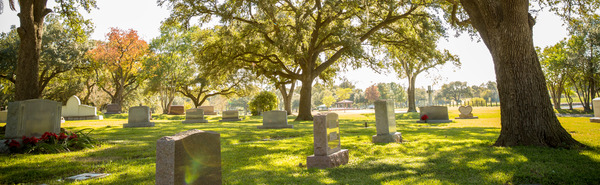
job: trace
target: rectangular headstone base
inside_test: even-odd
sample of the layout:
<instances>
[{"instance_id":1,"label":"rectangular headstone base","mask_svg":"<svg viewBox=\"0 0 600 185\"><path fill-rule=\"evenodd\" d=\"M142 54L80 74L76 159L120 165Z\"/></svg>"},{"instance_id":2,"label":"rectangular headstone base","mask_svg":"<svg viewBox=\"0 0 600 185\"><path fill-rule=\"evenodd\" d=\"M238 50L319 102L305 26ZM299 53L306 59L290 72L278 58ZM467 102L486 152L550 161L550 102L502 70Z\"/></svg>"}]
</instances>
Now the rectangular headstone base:
<instances>
[{"instance_id":1,"label":"rectangular headstone base","mask_svg":"<svg viewBox=\"0 0 600 185\"><path fill-rule=\"evenodd\" d=\"M451 120L428 120L426 121L420 120L415 123L449 123L453 121Z\"/></svg>"},{"instance_id":2,"label":"rectangular headstone base","mask_svg":"<svg viewBox=\"0 0 600 185\"><path fill-rule=\"evenodd\" d=\"M64 117L65 120L103 120L103 116L101 115L97 115L99 116L72 116Z\"/></svg>"},{"instance_id":3,"label":"rectangular headstone base","mask_svg":"<svg viewBox=\"0 0 600 185\"><path fill-rule=\"evenodd\" d=\"M123 125L123 128L140 127L154 127L155 123L153 122L148 122L144 123L128 123Z\"/></svg>"},{"instance_id":4,"label":"rectangular headstone base","mask_svg":"<svg viewBox=\"0 0 600 185\"><path fill-rule=\"evenodd\" d=\"M455 117L455 119L478 119L478 116L475 116L471 117L465 117L463 118L459 117Z\"/></svg>"},{"instance_id":5,"label":"rectangular headstone base","mask_svg":"<svg viewBox=\"0 0 600 185\"><path fill-rule=\"evenodd\" d=\"M592 117L591 119L590 117L590 122L600 123L600 117Z\"/></svg>"},{"instance_id":6,"label":"rectangular headstone base","mask_svg":"<svg viewBox=\"0 0 600 185\"><path fill-rule=\"evenodd\" d=\"M321 168L319 169L331 168L339 166L345 164L347 164L349 160L349 154L347 149L342 149L339 151L326 156L318 156L312 155L307 157L307 167L310 168Z\"/></svg>"},{"instance_id":7,"label":"rectangular headstone base","mask_svg":"<svg viewBox=\"0 0 600 185\"><path fill-rule=\"evenodd\" d=\"M374 135L372 138L372 142L375 143L390 143L394 142L398 143L402 143L402 137L400 132L396 132L392 134L382 135Z\"/></svg>"},{"instance_id":8,"label":"rectangular headstone base","mask_svg":"<svg viewBox=\"0 0 600 185\"><path fill-rule=\"evenodd\" d=\"M181 122L183 123L208 123L208 120L185 120L183 121Z\"/></svg>"},{"instance_id":9,"label":"rectangular headstone base","mask_svg":"<svg viewBox=\"0 0 600 185\"><path fill-rule=\"evenodd\" d=\"M267 125L257 126L258 129L276 129L289 128L293 128L293 125L290 125L286 124L284 125Z\"/></svg>"},{"instance_id":10,"label":"rectangular headstone base","mask_svg":"<svg viewBox=\"0 0 600 185\"><path fill-rule=\"evenodd\" d=\"M229 122L242 121L242 119L238 119L240 118L236 119L224 119L218 121L220 122Z\"/></svg>"}]
</instances>

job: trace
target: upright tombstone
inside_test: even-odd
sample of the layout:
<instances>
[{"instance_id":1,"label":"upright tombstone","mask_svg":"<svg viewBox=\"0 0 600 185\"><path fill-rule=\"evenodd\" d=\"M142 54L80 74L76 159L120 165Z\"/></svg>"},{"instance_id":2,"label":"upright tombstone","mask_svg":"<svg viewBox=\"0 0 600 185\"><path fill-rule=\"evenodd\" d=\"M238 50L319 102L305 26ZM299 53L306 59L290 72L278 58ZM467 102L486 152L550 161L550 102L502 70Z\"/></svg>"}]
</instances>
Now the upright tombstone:
<instances>
[{"instance_id":1,"label":"upright tombstone","mask_svg":"<svg viewBox=\"0 0 600 185\"><path fill-rule=\"evenodd\" d=\"M314 138L314 155L308 156L307 159L307 167L310 168L322 168L320 169L336 167L340 165L347 164L349 159L348 149L341 149L340 137L339 130L339 124L338 115L335 113L325 113L323 114L319 114L314 117L314 124L313 128Z\"/></svg>"},{"instance_id":2,"label":"upright tombstone","mask_svg":"<svg viewBox=\"0 0 600 185\"><path fill-rule=\"evenodd\" d=\"M214 111L214 106L201 106L198 108L203 109L205 115L214 115L218 114Z\"/></svg>"},{"instance_id":3,"label":"upright tombstone","mask_svg":"<svg viewBox=\"0 0 600 185\"><path fill-rule=\"evenodd\" d=\"M269 111L263 112L263 125L261 126L257 126L258 129L272 129L289 128L293 128L293 125L288 125L287 118L287 112L285 111L273 110L275 111Z\"/></svg>"},{"instance_id":4,"label":"upright tombstone","mask_svg":"<svg viewBox=\"0 0 600 185\"><path fill-rule=\"evenodd\" d=\"M379 100L375 102L375 108L376 126L377 134L372 137L372 143L386 143L395 142L402 143L402 137L400 132L396 132L396 124L394 108L394 102L390 100Z\"/></svg>"},{"instance_id":5,"label":"upright tombstone","mask_svg":"<svg viewBox=\"0 0 600 185\"><path fill-rule=\"evenodd\" d=\"M151 116L151 112L149 107L147 106L136 106L130 108L129 111L128 119L128 123L123 125L124 128L131 127L153 127L156 123L150 122Z\"/></svg>"},{"instance_id":6,"label":"upright tombstone","mask_svg":"<svg viewBox=\"0 0 600 185\"><path fill-rule=\"evenodd\" d=\"M159 139L156 145L156 185L187 184L222 184L220 134L216 132L208 131L203 131L194 129L179 133L173 136L166 136Z\"/></svg>"},{"instance_id":7,"label":"upright tombstone","mask_svg":"<svg viewBox=\"0 0 600 185\"><path fill-rule=\"evenodd\" d=\"M54 101L42 99L32 99L30 100L9 102L9 107L7 114L7 121L5 133L5 139L21 138L23 136L31 137L32 136L40 137L43 133L48 132L59 133L61 125L61 103Z\"/></svg>"},{"instance_id":8,"label":"upright tombstone","mask_svg":"<svg viewBox=\"0 0 600 185\"><path fill-rule=\"evenodd\" d=\"M459 112L460 112L459 117L455 117L455 119L478 119L478 117L477 116L473 116L472 112L473 108L469 105L465 106L461 106L458 108Z\"/></svg>"},{"instance_id":9,"label":"upright tombstone","mask_svg":"<svg viewBox=\"0 0 600 185\"><path fill-rule=\"evenodd\" d=\"M223 111L222 115L222 119L218 121L222 122L226 122L241 121L241 119L239 117L239 111L235 110L230 110L226 111Z\"/></svg>"},{"instance_id":10,"label":"upright tombstone","mask_svg":"<svg viewBox=\"0 0 600 185\"><path fill-rule=\"evenodd\" d=\"M7 116L8 112L5 110L1 111L0 112L0 123L6 123L7 121Z\"/></svg>"},{"instance_id":11,"label":"upright tombstone","mask_svg":"<svg viewBox=\"0 0 600 185\"><path fill-rule=\"evenodd\" d=\"M590 118L590 121L593 122L600 123L600 97L592 100L592 102L594 113L594 117Z\"/></svg>"},{"instance_id":12,"label":"upright tombstone","mask_svg":"<svg viewBox=\"0 0 600 185\"><path fill-rule=\"evenodd\" d=\"M204 119L204 113L203 109L195 108L197 109L190 109L186 110L186 120L185 120L181 123L207 123L208 121Z\"/></svg>"},{"instance_id":13,"label":"upright tombstone","mask_svg":"<svg viewBox=\"0 0 600 185\"><path fill-rule=\"evenodd\" d=\"M174 115L183 115L185 110L184 111L184 106L182 105L172 105L170 106L169 107L169 114Z\"/></svg>"},{"instance_id":14,"label":"upright tombstone","mask_svg":"<svg viewBox=\"0 0 600 185\"><path fill-rule=\"evenodd\" d=\"M453 121L449 119L448 112L448 108L445 106L427 106L423 107L419 107L420 111L420 117L422 117L427 114L428 119L426 120L420 120L416 122L419 123L448 123Z\"/></svg>"},{"instance_id":15,"label":"upright tombstone","mask_svg":"<svg viewBox=\"0 0 600 185\"><path fill-rule=\"evenodd\" d=\"M118 104L110 104L106 105L106 110L105 114L117 114L121 113L121 106Z\"/></svg>"},{"instance_id":16,"label":"upright tombstone","mask_svg":"<svg viewBox=\"0 0 600 185\"><path fill-rule=\"evenodd\" d=\"M87 105L82 105L80 100L77 96L73 95L73 96L69 98L66 105L62 107L62 115L65 119L66 120L102 120L103 118L102 116L98 116L96 107L91 106Z\"/></svg>"}]
</instances>

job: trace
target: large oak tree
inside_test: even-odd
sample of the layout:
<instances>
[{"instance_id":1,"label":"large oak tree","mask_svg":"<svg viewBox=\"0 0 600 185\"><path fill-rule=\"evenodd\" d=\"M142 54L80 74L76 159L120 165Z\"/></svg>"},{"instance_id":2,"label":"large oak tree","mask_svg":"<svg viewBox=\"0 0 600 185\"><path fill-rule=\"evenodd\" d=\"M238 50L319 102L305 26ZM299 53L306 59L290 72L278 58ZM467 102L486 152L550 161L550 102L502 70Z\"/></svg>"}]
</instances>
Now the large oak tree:
<instances>
[{"instance_id":1,"label":"large oak tree","mask_svg":"<svg viewBox=\"0 0 600 185\"><path fill-rule=\"evenodd\" d=\"M369 62L367 55L362 46L373 34L382 29L387 25L403 19L409 19L416 16L428 16L423 7L431 1L410 0L394 1L332 1L310 0L302 1L274 0L268 1L258 0L234 1L194 0L190 1L176 0L159 0L159 5L166 5L171 8L171 16L169 20L187 24L196 17L203 22L207 22L212 18L217 17L225 27L238 30L232 39L239 41L240 51L237 59L271 74L285 78L299 80L301 83L299 112L296 120L312 120L311 109L311 93L314 80L335 65L352 65L357 68L365 64L365 59ZM296 73L292 70L297 67L302 69Z\"/></svg>"},{"instance_id":2,"label":"large oak tree","mask_svg":"<svg viewBox=\"0 0 600 185\"><path fill-rule=\"evenodd\" d=\"M452 14L457 16L452 16L452 21L457 25L471 25L477 32L491 53L494 64L501 106L501 133L494 146L506 146L527 145L557 147L567 147L580 146L581 144L575 140L571 136L561 125L553 111L542 70L533 43L533 28L535 21L529 12L530 0L448 0L452 5ZM565 2L569 4L573 1L567 1ZM461 16L460 12L466 13Z\"/></svg>"},{"instance_id":3,"label":"large oak tree","mask_svg":"<svg viewBox=\"0 0 600 185\"><path fill-rule=\"evenodd\" d=\"M17 67L15 73L16 77L15 86L15 100L23 100L39 98L40 95L38 75L41 49L42 45L42 40L44 32L44 19L53 10L46 8L47 0L18 0L18 6L20 10L19 15L20 25L17 29L18 34L21 42L19 46ZM95 0L57 0L57 6L54 10L62 16L66 17L67 23L71 29L71 31L77 35L83 35L84 32L82 28L90 25L89 20L84 20L77 9L82 8L89 12L92 8L96 8L96 4ZM9 6L11 10L16 10L15 0L8 0ZM0 14L4 7L4 1L0 1ZM80 39L86 37L78 37L81 41L86 39Z\"/></svg>"}]
</instances>

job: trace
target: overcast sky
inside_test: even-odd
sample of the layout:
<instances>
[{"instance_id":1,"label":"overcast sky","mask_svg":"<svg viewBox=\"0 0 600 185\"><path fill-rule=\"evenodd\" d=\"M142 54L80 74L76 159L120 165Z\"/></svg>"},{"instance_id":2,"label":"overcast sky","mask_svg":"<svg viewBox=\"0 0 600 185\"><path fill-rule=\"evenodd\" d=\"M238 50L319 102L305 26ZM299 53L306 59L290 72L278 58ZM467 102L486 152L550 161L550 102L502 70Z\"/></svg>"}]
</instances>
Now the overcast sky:
<instances>
[{"instance_id":1,"label":"overcast sky","mask_svg":"<svg viewBox=\"0 0 600 185\"><path fill-rule=\"evenodd\" d=\"M97 2L99 9L93 11L89 14L84 14L85 18L91 18L95 28L92 39L103 40L110 27L117 27L123 29L132 29L137 30L141 37L148 42L159 35L159 28L162 21L169 16L168 9L156 6L156 1L140 0L102 0ZM430 74L424 73L418 76L416 84L418 88L434 84L433 89L438 89L442 84L454 81L466 81L470 85L477 85L490 81L495 81L495 75L491 55L483 43L472 40L468 35L463 35L457 38L453 37L439 42L439 48L448 50L452 53L459 56L462 66L458 68L448 65L432 70ZM539 47L553 45L567 36L567 32L559 17L547 12L540 12L537 17L537 22L534 28L534 44ZM398 78L396 73L377 74L368 69L359 69L340 74L357 83L357 87L364 89L372 84L380 82L396 82L407 86L407 80ZM11 25L20 25L15 12L5 7L4 13L0 15L0 32L8 32ZM54 7L54 1L49 1L48 7Z\"/></svg>"}]
</instances>

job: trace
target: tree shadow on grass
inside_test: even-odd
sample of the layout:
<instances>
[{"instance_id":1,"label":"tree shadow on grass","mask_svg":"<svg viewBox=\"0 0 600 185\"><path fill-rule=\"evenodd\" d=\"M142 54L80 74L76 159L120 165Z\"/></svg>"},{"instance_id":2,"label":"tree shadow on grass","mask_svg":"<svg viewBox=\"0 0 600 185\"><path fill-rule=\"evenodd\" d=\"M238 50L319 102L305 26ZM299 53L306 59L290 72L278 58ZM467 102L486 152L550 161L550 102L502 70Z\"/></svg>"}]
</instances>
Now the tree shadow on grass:
<instances>
[{"instance_id":1,"label":"tree shadow on grass","mask_svg":"<svg viewBox=\"0 0 600 185\"><path fill-rule=\"evenodd\" d=\"M589 155L600 156L598 149L571 150L535 147L490 147L497 135L496 131L489 135L490 131L498 128L422 128L416 131L404 132L403 135L427 133L428 137L424 139L425 135L415 136L415 141L401 144L388 144L388 146L381 146L375 145L370 150L363 147L354 147L346 142L346 147L355 148L354 151L350 150L351 163L350 165L325 170L329 172L328 177L335 179L336 183L343 184L353 184L357 182L367 182L371 184L380 184L386 182L405 184L423 183L428 184L432 183L479 184L598 184L600 180L600 161L592 159ZM403 156L391 156L389 150L395 150Z\"/></svg>"}]
</instances>

